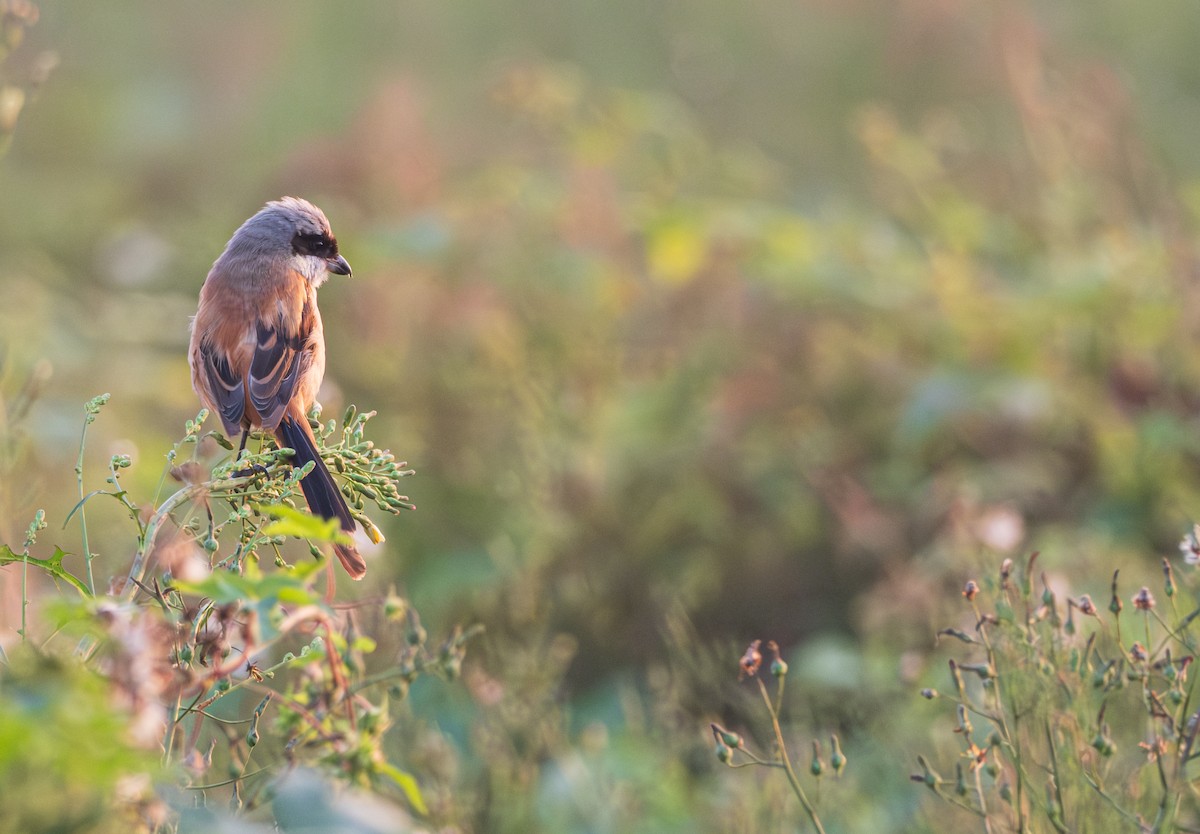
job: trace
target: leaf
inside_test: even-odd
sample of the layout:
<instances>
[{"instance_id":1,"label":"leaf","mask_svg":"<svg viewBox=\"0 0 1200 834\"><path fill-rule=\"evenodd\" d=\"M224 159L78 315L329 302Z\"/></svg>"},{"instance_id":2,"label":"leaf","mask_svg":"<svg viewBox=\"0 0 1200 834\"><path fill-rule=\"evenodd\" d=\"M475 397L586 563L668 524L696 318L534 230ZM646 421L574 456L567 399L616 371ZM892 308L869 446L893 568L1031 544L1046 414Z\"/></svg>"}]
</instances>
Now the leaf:
<instances>
[{"instance_id":1,"label":"leaf","mask_svg":"<svg viewBox=\"0 0 1200 834\"><path fill-rule=\"evenodd\" d=\"M325 519L282 505L259 506L259 511L278 519L262 529L263 535L274 536L290 536L311 541L349 544L353 541L348 534L341 530L339 522L336 518Z\"/></svg>"},{"instance_id":2,"label":"leaf","mask_svg":"<svg viewBox=\"0 0 1200 834\"><path fill-rule=\"evenodd\" d=\"M413 810L423 816L428 816L428 810L425 804L417 782L413 776L388 763L377 764L377 771L390 778L400 787Z\"/></svg>"},{"instance_id":3,"label":"leaf","mask_svg":"<svg viewBox=\"0 0 1200 834\"><path fill-rule=\"evenodd\" d=\"M376 641L371 637L364 635L359 635L353 642L351 646L351 650L369 654L374 652L377 647Z\"/></svg>"},{"instance_id":4,"label":"leaf","mask_svg":"<svg viewBox=\"0 0 1200 834\"><path fill-rule=\"evenodd\" d=\"M72 508L64 520L63 525L64 530L76 512L89 500L95 496L101 494L113 494L104 490L93 490L82 497Z\"/></svg>"},{"instance_id":5,"label":"leaf","mask_svg":"<svg viewBox=\"0 0 1200 834\"><path fill-rule=\"evenodd\" d=\"M276 627L281 618L278 613L280 604L296 607L311 605L324 608L321 598L306 584L312 575L323 566L319 561L285 570L277 570L263 576L251 561L245 565L243 574L224 570L215 570L201 582L176 582L175 587L182 592L208 598L218 605L235 603L255 611L262 639L272 639L278 634Z\"/></svg>"},{"instance_id":6,"label":"leaf","mask_svg":"<svg viewBox=\"0 0 1200 834\"><path fill-rule=\"evenodd\" d=\"M67 571L63 565L63 557L70 554L56 546L53 555L45 559L14 553L8 545L0 545L0 565L27 563L41 568L57 578L67 582L77 589L83 597L88 598L92 596L86 585Z\"/></svg>"}]
</instances>

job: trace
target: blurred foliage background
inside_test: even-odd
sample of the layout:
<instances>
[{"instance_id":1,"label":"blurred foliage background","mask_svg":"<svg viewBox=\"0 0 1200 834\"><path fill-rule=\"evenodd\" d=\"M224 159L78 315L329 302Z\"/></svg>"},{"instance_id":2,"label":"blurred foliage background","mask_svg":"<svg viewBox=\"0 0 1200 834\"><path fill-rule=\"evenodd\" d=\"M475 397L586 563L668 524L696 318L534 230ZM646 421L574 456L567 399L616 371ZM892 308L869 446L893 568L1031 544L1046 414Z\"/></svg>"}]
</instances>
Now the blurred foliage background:
<instances>
[{"instance_id":1,"label":"blurred foliage background","mask_svg":"<svg viewBox=\"0 0 1200 834\"><path fill-rule=\"evenodd\" d=\"M1152 575L1200 506L1200 314L1194 228L1200 197L1195 3L898 2L435 2L166 4L50 2L8 72L33 74L48 49L59 64L25 111L0 168L0 320L12 387L35 366L54 369L29 419L29 458L0 495L0 539L12 542L37 506L62 520L76 501L73 467L83 402L103 390L115 395L89 442L94 472L116 451L136 456L126 486L153 496L167 448L197 407L186 367L187 324L203 277L233 230L268 199L296 193L325 208L355 273L321 291L329 349L325 408L377 408L374 436L414 466L414 513L386 521L387 543L370 556L369 587L401 586L431 623L485 623L459 697L413 691L414 713L441 732L409 740L418 772L439 774L443 810L469 831L757 830L797 816L773 778L719 773L705 729L713 715L736 724L750 693L736 683L736 660L750 638L776 638L795 661L791 720L816 732L839 729L854 767L833 796L869 795L825 815L848 831L949 830L906 780L914 750L930 739L912 692L931 674L933 639L967 574L1037 548L1058 582L1117 568ZM102 576L129 558L120 513L90 517Z\"/></svg>"}]
</instances>

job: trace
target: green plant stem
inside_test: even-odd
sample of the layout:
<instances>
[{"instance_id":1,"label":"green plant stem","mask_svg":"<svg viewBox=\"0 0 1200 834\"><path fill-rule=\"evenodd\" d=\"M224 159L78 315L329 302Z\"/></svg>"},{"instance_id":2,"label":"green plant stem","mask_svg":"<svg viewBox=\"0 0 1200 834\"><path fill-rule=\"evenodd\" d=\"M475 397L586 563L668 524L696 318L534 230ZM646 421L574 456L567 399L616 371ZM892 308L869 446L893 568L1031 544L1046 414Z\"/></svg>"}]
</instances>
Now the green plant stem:
<instances>
[{"instance_id":1,"label":"green plant stem","mask_svg":"<svg viewBox=\"0 0 1200 834\"><path fill-rule=\"evenodd\" d=\"M1133 824L1139 831L1143 830L1142 821L1138 816L1121 807L1119 803L1104 790L1100 783L1087 773L1085 769L1080 771L1084 779L1097 794L1127 821Z\"/></svg>"},{"instance_id":2,"label":"green plant stem","mask_svg":"<svg viewBox=\"0 0 1200 834\"><path fill-rule=\"evenodd\" d=\"M1011 731L1006 720L1003 692L1004 684L998 657L991 640L978 605L972 601L972 606L979 624L977 630L985 647L987 662L994 672L992 683L993 705L996 713L990 720L1000 730L1002 737L1012 750L1015 765L1016 791L1017 831L1023 834L1026 830L1022 798L1024 784L1019 735ZM976 792L979 803L984 812L984 829L988 832L992 831L979 772L981 768L976 768Z\"/></svg>"},{"instance_id":3,"label":"green plant stem","mask_svg":"<svg viewBox=\"0 0 1200 834\"><path fill-rule=\"evenodd\" d=\"M801 803L816 831L820 834L826 833L814 806L808 798L790 761L776 710L765 685L760 678L755 678L771 718L776 741L779 747L781 762L793 791Z\"/></svg>"},{"instance_id":4,"label":"green plant stem","mask_svg":"<svg viewBox=\"0 0 1200 834\"><path fill-rule=\"evenodd\" d=\"M954 794L948 793L938 786L932 786L934 792L939 798L952 804L978 817L984 818L986 823L986 813L964 801Z\"/></svg>"},{"instance_id":5,"label":"green plant stem","mask_svg":"<svg viewBox=\"0 0 1200 834\"><path fill-rule=\"evenodd\" d=\"M28 547L24 551L23 558L21 580L21 593L22 597L21 614L21 634L23 643L28 640L27 627L28 589L27 579L28 577L29 558Z\"/></svg>"},{"instance_id":6,"label":"green plant stem","mask_svg":"<svg viewBox=\"0 0 1200 834\"><path fill-rule=\"evenodd\" d=\"M1162 795L1155 820L1150 830L1154 834L1166 830L1171 830L1170 821L1174 816L1181 797L1180 793L1172 790L1161 755L1155 759L1162 789ZM1175 797L1175 806L1169 808L1171 797Z\"/></svg>"},{"instance_id":7,"label":"green plant stem","mask_svg":"<svg viewBox=\"0 0 1200 834\"><path fill-rule=\"evenodd\" d=\"M986 798L982 783L982 767L974 767L974 779L976 798L979 804L981 813L981 820L985 834L992 834L991 820L987 805Z\"/></svg>"},{"instance_id":8,"label":"green plant stem","mask_svg":"<svg viewBox=\"0 0 1200 834\"><path fill-rule=\"evenodd\" d=\"M121 594L126 601L132 599L138 588L138 584L143 578L146 567L145 563L147 555L152 551L155 538L163 524L177 507L190 501L199 496L216 490L223 481L211 481L198 484L191 484L176 491L161 504L155 514L147 523Z\"/></svg>"},{"instance_id":9,"label":"green plant stem","mask_svg":"<svg viewBox=\"0 0 1200 834\"><path fill-rule=\"evenodd\" d=\"M1062 794L1062 780L1056 746L1054 740L1052 728L1049 719L1046 719L1044 724L1051 766L1051 772L1054 788L1054 798L1058 813L1058 819L1051 817L1051 823L1060 834L1067 833L1065 805Z\"/></svg>"},{"instance_id":10,"label":"green plant stem","mask_svg":"<svg viewBox=\"0 0 1200 834\"><path fill-rule=\"evenodd\" d=\"M75 470L80 503L79 510L83 553L85 560L87 587L92 596L95 597L95 585L92 566L93 556L89 546L88 529L86 519L85 495L83 477L84 455L86 443L87 428L92 420L86 418L81 432L79 448Z\"/></svg>"}]
</instances>

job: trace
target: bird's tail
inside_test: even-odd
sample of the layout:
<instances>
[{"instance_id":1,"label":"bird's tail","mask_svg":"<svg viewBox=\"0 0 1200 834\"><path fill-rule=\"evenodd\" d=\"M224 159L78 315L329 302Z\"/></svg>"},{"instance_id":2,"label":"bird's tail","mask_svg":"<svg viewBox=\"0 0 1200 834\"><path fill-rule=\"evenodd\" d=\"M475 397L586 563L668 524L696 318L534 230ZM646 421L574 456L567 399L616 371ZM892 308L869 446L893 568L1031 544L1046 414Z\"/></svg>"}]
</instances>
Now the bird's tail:
<instances>
[{"instance_id":1,"label":"bird's tail","mask_svg":"<svg viewBox=\"0 0 1200 834\"><path fill-rule=\"evenodd\" d=\"M342 530L352 534L356 528L348 507L332 476L317 450L314 437L306 419L298 419L291 414L286 414L276 429L278 439L285 446L295 450L294 465L300 467L311 461L315 461L315 466L301 481L301 486L310 510L315 514L327 519L335 518L339 520ZM366 564L354 545L334 544L334 551L352 580L361 580L366 573Z\"/></svg>"}]
</instances>

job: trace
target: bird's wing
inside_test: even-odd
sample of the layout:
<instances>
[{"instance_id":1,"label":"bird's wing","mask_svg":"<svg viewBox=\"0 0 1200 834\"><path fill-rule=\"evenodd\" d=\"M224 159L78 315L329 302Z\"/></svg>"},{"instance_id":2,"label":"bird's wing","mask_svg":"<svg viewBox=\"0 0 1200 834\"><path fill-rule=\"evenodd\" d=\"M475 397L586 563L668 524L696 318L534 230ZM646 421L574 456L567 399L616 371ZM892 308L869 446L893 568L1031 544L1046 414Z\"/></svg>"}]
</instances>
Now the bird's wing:
<instances>
[{"instance_id":1,"label":"bird's wing","mask_svg":"<svg viewBox=\"0 0 1200 834\"><path fill-rule=\"evenodd\" d=\"M240 429L244 414L245 400L243 381L232 368L225 354L215 349L213 345L207 342L201 342L199 349L210 395L217 407L223 425L229 435L234 437Z\"/></svg>"},{"instance_id":2,"label":"bird's wing","mask_svg":"<svg viewBox=\"0 0 1200 834\"><path fill-rule=\"evenodd\" d=\"M312 360L312 352L307 343L313 328L313 316L310 306L306 304L299 320L299 326L294 333L287 333L282 321L268 322L260 319L257 325L257 340L247 379L247 388L251 404L259 416L262 427L270 431L277 427L295 391L297 382Z\"/></svg>"}]
</instances>

